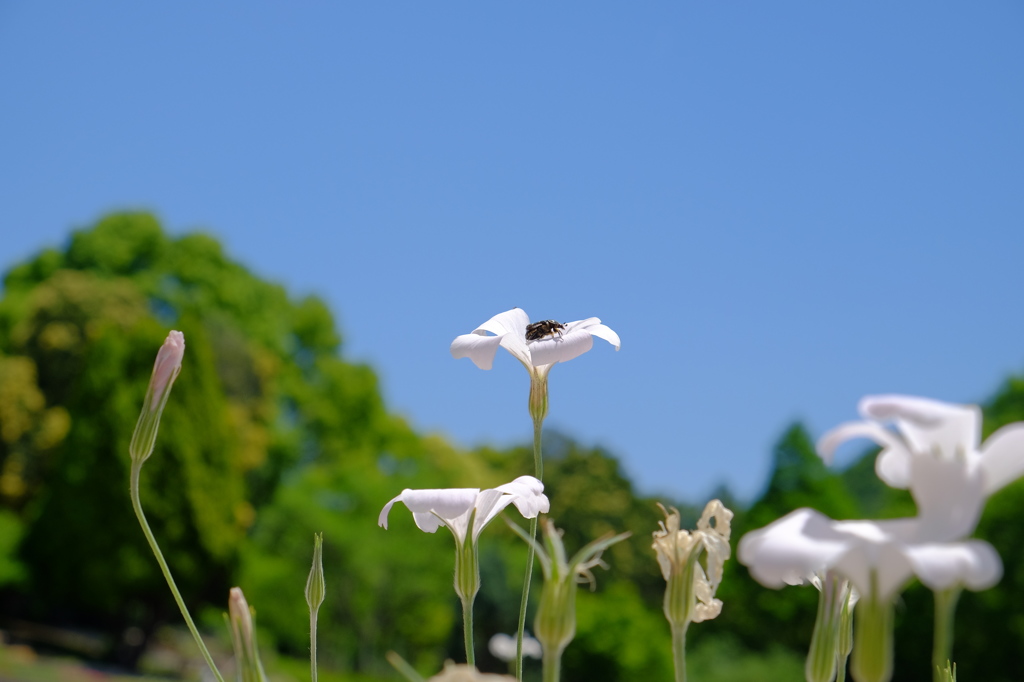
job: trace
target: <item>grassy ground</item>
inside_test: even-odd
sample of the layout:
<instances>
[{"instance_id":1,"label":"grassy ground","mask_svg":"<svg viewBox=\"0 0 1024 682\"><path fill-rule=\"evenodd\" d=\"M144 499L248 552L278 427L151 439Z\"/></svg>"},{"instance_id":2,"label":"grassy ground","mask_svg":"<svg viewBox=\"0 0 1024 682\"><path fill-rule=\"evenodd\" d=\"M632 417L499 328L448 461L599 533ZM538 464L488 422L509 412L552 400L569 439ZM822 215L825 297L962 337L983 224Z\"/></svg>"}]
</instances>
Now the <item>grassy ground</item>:
<instances>
[{"instance_id":1,"label":"grassy ground","mask_svg":"<svg viewBox=\"0 0 1024 682\"><path fill-rule=\"evenodd\" d=\"M187 632L174 632L163 637L158 645L142 661L147 673L132 675L96 666L68 657L43 656L24 645L0 645L0 682L182 682L204 682L214 679L198 656L181 658L171 654L181 645L183 651L188 651L191 640ZM688 678L697 682L797 682L803 679L803 660L794 654L778 650L760 654L745 651L727 641L703 642L689 653ZM269 657L267 662L268 674L273 682L303 682L309 679L309 662L304 660ZM375 682L371 678L350 676L320 671L319 682ZM226 680L234 680L234 673L229 660L220 666Z\"/></svg>"}]
</instances>

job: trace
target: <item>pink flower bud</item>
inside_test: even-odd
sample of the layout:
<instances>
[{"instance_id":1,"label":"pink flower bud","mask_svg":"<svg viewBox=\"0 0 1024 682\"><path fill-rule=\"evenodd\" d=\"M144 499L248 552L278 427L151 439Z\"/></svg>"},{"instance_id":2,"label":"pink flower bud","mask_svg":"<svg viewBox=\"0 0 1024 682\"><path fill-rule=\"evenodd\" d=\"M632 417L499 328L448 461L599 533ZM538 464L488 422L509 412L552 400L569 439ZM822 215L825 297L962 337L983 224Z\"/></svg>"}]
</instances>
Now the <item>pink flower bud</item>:
<instances>
[{"instance_id":1,"label":"pink flower bud","mask_svg":"<svg viewBox=\"0 0 1024 682\"><path fill-rule=\"evenodd\" d=\"M142 410L129 447L131 457L133 462L140 465L150 456L154 448L161 415L174 382L180 371L185 347L184 336L181 331L171 331L159 351L157 356Z\"/></svg>"},{"instance_id":2,"label":"pink flower bud","mask_svg":"<svg viewBox=\"0 0 1024 682\"><path fill-rule=\"evenodd\" d=\"M155 363L149 389L149 393L154 397L163 397L165 392L169 392L170 387L180 371L185 347L184 334L179 331L171 331L159 351ZM157 409L158 405L151 403L149 409ZM152 401L162 407L163 400Z\"/></svg>"}]
</instances>

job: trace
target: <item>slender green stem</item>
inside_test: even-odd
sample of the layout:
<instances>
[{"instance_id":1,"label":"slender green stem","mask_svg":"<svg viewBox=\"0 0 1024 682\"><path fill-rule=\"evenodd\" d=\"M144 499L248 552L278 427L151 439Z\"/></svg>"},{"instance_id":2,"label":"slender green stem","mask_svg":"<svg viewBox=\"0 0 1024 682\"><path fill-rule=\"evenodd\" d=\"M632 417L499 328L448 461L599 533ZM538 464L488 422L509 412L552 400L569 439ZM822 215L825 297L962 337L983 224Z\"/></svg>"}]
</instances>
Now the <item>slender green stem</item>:
<instances>
[{"instance_id":1,"label":"slender green stem","mask_svg":"<svg viewBox=\"0 0 1024 682\"><path fill-rule=\"evenodd\" d=\"M935 600L934 631L932 664L933 678L934 682L942 682L949 677L944 673L947 663L951 660L953 639L953 623L956 605L962 588L958 586L950 589L935 591Z\"/></svg>"},{"instance_id":2,"label":"slender green stem","mask_svg":"<svg viewBox=\"0 0 1024 682\"><path fill-rule=\"evenodd\" d=\"M535 551L532 541L528 546L528 554L523 586L517 632L517 650L515 666L516 679L521 682L523 678L523 642L525 627L527 607L535 558ZM534 418L534 440L533 444L535 471L535 477L543 482L543 463L541 445L543 418ZM535 516L530 523L530 539L535 541L538 525L538 520Z\"/></svg>"},{"instance_id":3,"label":"slender green stem","mask_svg":"<svg viewBox=\"0 0 1024 682\"><path fill-rule=\"evenodd\" d=\"M144 515L139 496L139 479L142 462L133 462L131 467L130 486L130 494L133 508L147 540L157 560L163 574L185 620L203 656L218 682L224 682L224 679L216 666L191 617L177 587L167 564Z\"/></svg>"},{"instance_id":4,"label":"slender green stem","mask_svg":"<svg viewBox=\"0 0 1024 682\"><path fill-rule=\"evenodd\" d=\"M462 600L464 627L464 636L467 664L471 666L475 666L475 653L473 631L473 600L469 599Z\"/></svg>"},{"instance_id":5,"label":"slender green stem","mask_svg":"<svg viewBox=\"0 0 1024 682\"><path fill-rule=\"evenodd\" d=\"M425 682L424 678L407 662L398 654L394 651L388 651L385 655L386 660L401 674L410 682Z\"/></svg>"},{"instance_id":6,"label":"slender green stem","mask_svg":"<svg viewBox=\"0 0 1024 682\"><path fill-rule=\"evenodd\" d=\"M310 609L310 651L311 673L311 682L317 682L318 677L317 670L317 616L318 614L316 609Z\"/></svg>"},{"instance_id":7,"label":"slender green stem","mask_svg":"<svg viewBox=\"0 0 1024 682\"><path fill-rule=\"evenodd\" d=\"M681 626L672 625L672 645L675 674L675 682L686 682L686 634L688 623Z\"/></svg>"},{"instance_id":8,"label":"slender green stem","mask_svg":"<svg viewBox=\"0 0 1024 682\"><path fill-rule=\"evenodd\" d=\"M557 651L553 651L549 652L545 650L543 658L542 677L542 682L559 682L560 678L561 648Z\"/></svg>"}]
</instances>

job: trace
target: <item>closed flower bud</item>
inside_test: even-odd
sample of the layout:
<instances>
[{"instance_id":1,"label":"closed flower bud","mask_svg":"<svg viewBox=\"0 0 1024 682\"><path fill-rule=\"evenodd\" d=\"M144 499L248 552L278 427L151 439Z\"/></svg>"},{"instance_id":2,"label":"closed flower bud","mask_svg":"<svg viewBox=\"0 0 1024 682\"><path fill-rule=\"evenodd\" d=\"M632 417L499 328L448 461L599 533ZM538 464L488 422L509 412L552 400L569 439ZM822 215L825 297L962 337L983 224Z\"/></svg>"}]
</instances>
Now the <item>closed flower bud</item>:
<instances>
[{"instance_id":1,"label":"closed flower bud","mask_svg":"<svg viewBox=\"0 0 1024 682\"><path fill-rule=\"evenodd\" d=\"M171 331L158 353L142 410L130 444L129 449L133 463L141 464L152 454L162 413L174 382L180 371L185 346L184 335L179 331Z\"/></svg>"}]
</instances>

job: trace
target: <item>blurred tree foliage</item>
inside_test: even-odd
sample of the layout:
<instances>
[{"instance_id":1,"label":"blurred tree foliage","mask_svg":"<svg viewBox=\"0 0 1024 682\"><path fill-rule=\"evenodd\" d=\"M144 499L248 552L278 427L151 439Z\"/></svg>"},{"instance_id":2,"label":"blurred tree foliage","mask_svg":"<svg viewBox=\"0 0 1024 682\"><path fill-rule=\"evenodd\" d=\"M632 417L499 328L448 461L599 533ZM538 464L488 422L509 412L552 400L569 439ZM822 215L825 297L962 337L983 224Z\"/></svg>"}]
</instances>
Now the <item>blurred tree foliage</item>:
<instances>
[{"instance_id":1,"label":"blurred tree foliage","mask_svg":"<svg viewBox=\"0 0 1024 682\"><path fill-rule=\"evenodd\" d=\"M113 214L7 273L0 308L0 613L52 624L96 627L115 636L111 655L130 663L139 652L135 627L146 633L180 618L130 511L127 492L128 446L157 349L170 328L182 329L187 341L185 364L165 413L156 451L142 471L143 504L186 598L196 608L222 612L228 586L241 584L258 611L260 628L283 652L302 657L307 650L308 623L303 593L314 533L323 531L327 597L319 618L321 665L394 679L383 653L393 648L426 673L463 656L458 602L452 588L453 542L448 533L422 534L402 506L393 509L389 531L376 527L381 506L405 487L491 487L533 470L531 447L460 451L439 437L419 434L386 409L371 368L344 360L341 336L325 304L315 297L293 299L279 286L263 281L227 257L213 238L198 233L171 238L148 213ZM631 530L634 536L605 553L609 571L596 571L597 590L580 595L578 636L563 658L566 678L600 681L666 679L672 674L668 627L661 612L664 583L649 545L662 514L653 499L639 495L612 454L551 432L545 434L545 480L554 518L570 550L606 533ZM726 606L718 619L689 628L694 670L703 679L745 679L766 665L790 680L809 642L817 595L812 587L765 590L733 558L719 593ZM772 473L763 492L749 505L719 494L734 511L733 540L803 505L838 518L877 518L914 514L912 500L878 482L871 451L845 469L824 467L805 428L796 423L784 431L774 449ZM1018 680L1015 650L1024 636L1024 483L1016 483L992 498L978 532L1003 554L1007 576L995 590L962 596L955 656L964 678ZM499 520L488 529L481 544L482 589L476 607L478 659L486 670L505 670L485 652L490 634L515 631L525 554L525 546ZM897 612L897 680L930 680L931 595L912 586ZM986 432L1024 417L1024 379L1012 379L986 407ZM691 528L704 505L659 500L680 510ZM520 417L526 439L530 422L525 412Z\"/></svg>"}]
</instances>

